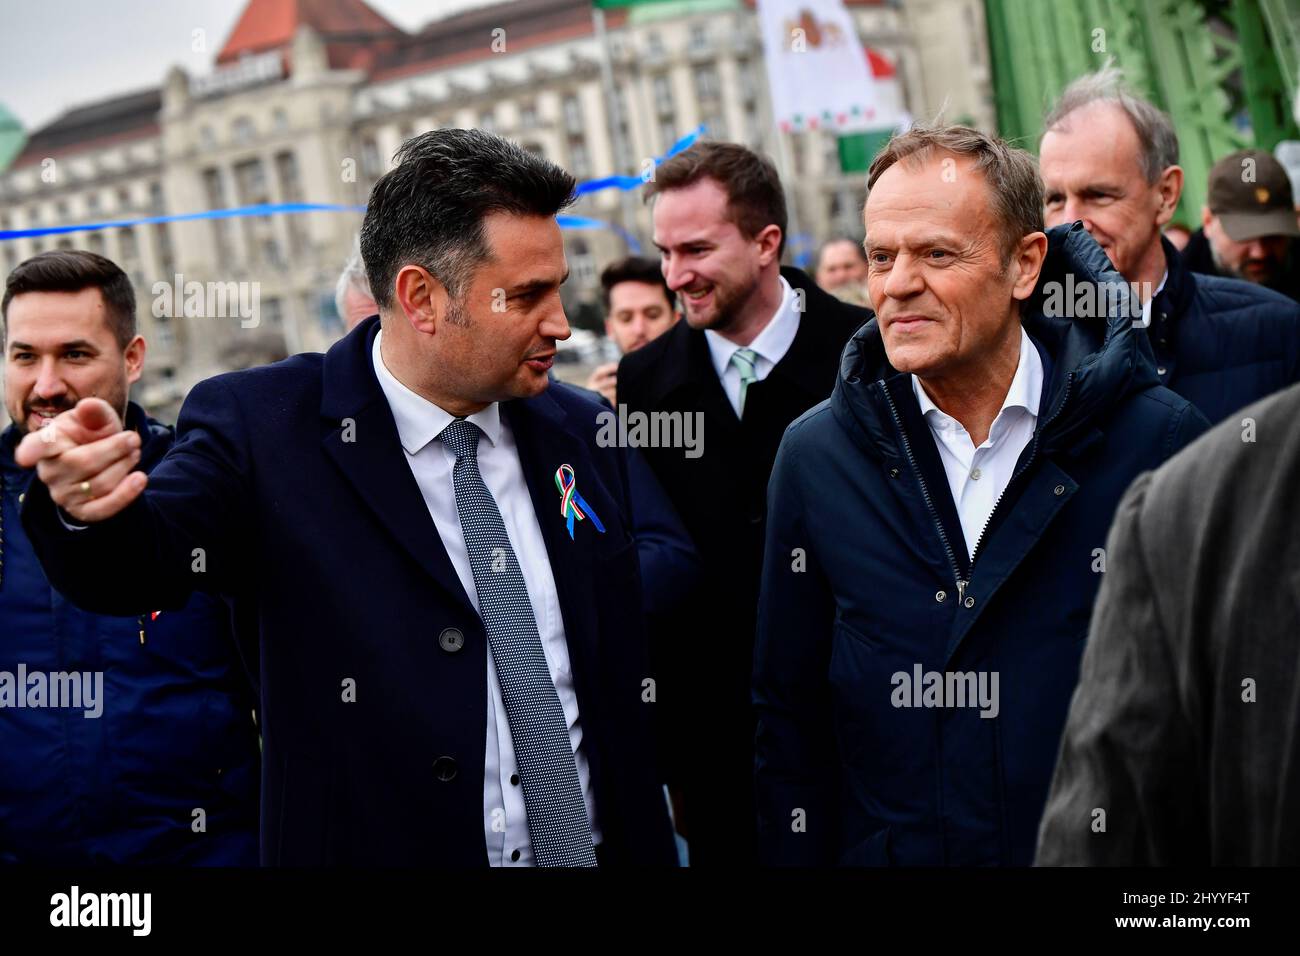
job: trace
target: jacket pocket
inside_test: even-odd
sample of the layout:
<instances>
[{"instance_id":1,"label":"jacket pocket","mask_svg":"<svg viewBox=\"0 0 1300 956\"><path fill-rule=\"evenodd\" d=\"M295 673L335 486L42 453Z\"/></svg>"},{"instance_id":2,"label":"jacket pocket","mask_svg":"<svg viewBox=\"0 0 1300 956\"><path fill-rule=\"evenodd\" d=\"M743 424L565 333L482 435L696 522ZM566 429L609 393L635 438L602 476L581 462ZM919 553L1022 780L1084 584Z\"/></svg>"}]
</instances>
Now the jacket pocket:
<instances>
[{"instance_id":1,"label":"jacket pocket","mask_svg":"<svg viewBox=\"0 0 1300 956\"><path fill-rule=\"evenodd\" d=\"M880 648L882 642L878 639L870 636L846 623L843 618L837 618L835 626L836 631L841 632L873 652Z\"/></svg>"}]
</instances>

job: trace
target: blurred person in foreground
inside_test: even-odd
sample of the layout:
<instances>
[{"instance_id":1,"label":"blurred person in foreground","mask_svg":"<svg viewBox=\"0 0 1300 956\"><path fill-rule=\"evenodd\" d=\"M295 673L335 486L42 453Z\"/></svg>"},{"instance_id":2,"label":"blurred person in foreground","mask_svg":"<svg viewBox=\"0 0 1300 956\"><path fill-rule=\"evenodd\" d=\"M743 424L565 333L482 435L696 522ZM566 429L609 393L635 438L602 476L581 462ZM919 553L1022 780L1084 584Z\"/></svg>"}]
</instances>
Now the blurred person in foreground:
<instances>
[{"instance_id":1,"label":"blurred person in foreground","mask_svg":"<svg viewBox=\"0 0 1300 956\"><path fill-rule=\"evenodd\" d=\"M606 312L605 331L623 356L636 350L666 332L678 319L675 297L667 285L658 262L640 257L631 256L612 263L603 270L600 277L603 304ZM601 394L613 405L617 406L617 361L597 366L586 383L588 388Z\"/></svg>"},{"instance_id":2,"label":"blurred person in foreground","mask_svg":"<svg viewBox=\"0 0 1300 956\"><path fill-rule=\"evenodd\" d=\"M1259 866L1300 864L1300 535L1300 385L1244 409L1153 472L1141 476L1124 496L1107 544L1107 565L1039 838L1039 865Z\"/></svg>"},{"instance_id":3,"label":"blurred person in foreground","mask_svg":"<svg viewBox=\"0 0 1300 956\"><path fill-rule=\"evenodd\" d=\"M9 274L3 296L5 405L13 422L0 435L0 795L0 863L81 866L111 864L256 865L260 760L251 686L238 654L230 610L223 601L200 593L171 604L140 605L125 616L89 613L50 584L20 519L20 506L30 492L32 473L14 461L19 441L55 437L48 425L84 399L96 397L124 421L125 450L117 474L151 472L175 442L175 430L149 418L128 394L143 372L147 345L136 329L135 296L129 279L115 263L91 252L59 249L28 258ZM84 569L88 577L114 573L140 587L149 580L150 569L124 549L107 551ZM60 696L59 689L81 691L70 700Z\"/></svg>"},{"instance_id":4,"label":"blurred person in foreground","mask_svg":"<svg viewBox=\"0 0 1300 956\"><path fill-rule=\"evenodd\" d=\"M1300 228L1290 179L1284 167L1265 150L1240 150L1218 161L1210 171L1207 202L1202 211L1202 227L1193 234L1182 253L1189 269L1197 273L1245 280L1274 290L1300 302Z\"/></svg>"},{"instance_id":5,"label":"blurred person in foreground","mask_svg":"<svg viewBox=\"0 0 1300 956\"><path fill-rule=\"evenodd\" d=\"M476 130L440 129L409 139L370 193L360 244L379 314L364 320L325 354L302 354L271 366L217 376L194 387L182 409L177 443L149 477L126 473L130 449L113 406L86 398L53 420L53 442L31 434L18 446L17 461L38 468L22 516L51 579L84 607L114 614L180 606L195 589L234 597L255 616L265 737L261 851L263 864L568 867L674 865L676 858L652 748L637 548L630 531L625 455L595 439L601 404L586 392L549 379L557 342L570 334L559 291L568 274L557 213L573 200L575 180L553 164L499 137ZM195 548L207 554L205 574L190 568Z\"/></svg>"},{"instance_id":6,"label":"blurred person in foreground","mask_svg":"<svg viewBox=\"0 0 1300 956\"><path fill-rule=\"evenodd\" d=\"M1045 186L1045 222L1048 227L1082 221L1141 303L1140 314L1133 315L1151 345L1160 382L1193 402L1212 424L1222 420L1237 410L1300 379L1300 306L1282 295L1249 282L1195 274L1161 231L1175 213L1183 187L1183 170L1178 165L1178 139L1169 116L1123 87L1121 71L1109 66L1070 83L1046 118L1038 161Z\"/></svg>"},{"instance_id":7,"label":"blurred person in foreground","mask_svg":"<svg viewBox=\"0 0 1300 956\"><path fill-rule=\"evenodd\" d=\"M1029 865L1096 590L1096 551L1126 486L1205 430L1204 420L1191 404L1159 385L1130 318L1121 310L1087 322L1046 313L1047 292L1071 273L1082 283L1119 280L1098 245L1078 226L1042 230L1041 184L1031 155L970 128L915 128L893 139L872 162L864 214L871 300L877 316L847 345L833 395L789 426L772 475L754 671L760 840L765 862L783 865Z\"/></svg>"}]
</instances>

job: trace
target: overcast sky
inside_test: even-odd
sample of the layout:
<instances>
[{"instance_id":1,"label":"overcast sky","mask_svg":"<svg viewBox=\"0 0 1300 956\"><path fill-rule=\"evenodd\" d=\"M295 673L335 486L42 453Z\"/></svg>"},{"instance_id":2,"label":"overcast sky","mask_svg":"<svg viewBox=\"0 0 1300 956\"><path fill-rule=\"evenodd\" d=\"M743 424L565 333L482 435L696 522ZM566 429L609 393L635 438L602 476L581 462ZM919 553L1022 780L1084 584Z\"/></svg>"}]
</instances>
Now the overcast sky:
<instances>
[{"instance_id":1,"label":"overcast sky","mask_svg":"<svg viewBox=\"0 0 1300 956\"><path fill-rule=\"evenodd\" d=\"M168 68L177 63L192 73L209 72L215 55L233 28L247 0L0 0L0 102L30 131L44 125L70 107L161 84ZM400 27L411 32L434 19L468 8L486 6L490 0L368 0L370 5ZM195 29L204 29L207 52L193 52L191 38Z\"/></svg>"}]
</instances>

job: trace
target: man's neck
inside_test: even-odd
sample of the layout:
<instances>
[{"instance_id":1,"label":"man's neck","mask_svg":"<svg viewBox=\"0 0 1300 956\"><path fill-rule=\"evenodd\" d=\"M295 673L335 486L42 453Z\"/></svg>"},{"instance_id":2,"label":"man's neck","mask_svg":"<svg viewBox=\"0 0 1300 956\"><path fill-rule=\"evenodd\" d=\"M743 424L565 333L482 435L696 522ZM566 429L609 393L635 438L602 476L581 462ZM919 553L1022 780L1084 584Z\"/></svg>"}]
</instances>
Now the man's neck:
<instances>
[{"instance_id":1,"label":"man's neck","mask_svg":"<svg viewBox=\"0 0 1300 956\"><path fill-rule=\"evenodd\" d=\"M417 350L413 348L404 348L396 341L397 336L388 334L381 329L380 340L380 357L385 367L396 380L411 391L455 417L467 417L485 409L490 403L475 402L446 394L424 382L417 375L414 367L406 368L402 358L417 355Z\"/></svg>"},{"instance_id":2,"label":"man's neck","mask_svg":"<svg viewBox=\"0 0 1300 956\"><path fill-rule=\"evenodd\" d=\"M1153 298L1167 272L1167 262L1163 245L1157 236L1156 241L1149 247L1134 271L1133 275L1124 276L1128 282L1136 284L1140 301L1145 304Z\"/></svg>"},{"instance_id":3,"label":"man's neck","mask_svg":"<svg viewBox=\"0 0 1300 956\"><path fill-rule=\"evenodd\" d=\"M721 337L741 347L748 347L775 318L784 298L784 288L778 268L767 274L763 275L749 298L726 328L716 330Z\"/></svg>"},{"instance_id":4,"label":"man's neck","mask_svg":"<svg viewBox=\"0 0 1300 956\"><path fill-rule=\"evenodd\" d=\"M951 375L923 378L918 376L921 385L938 408L961 423L977 449L987 439L993 422L1004 404L1019 365L1022 330L1016 321L1014 331L988 358L967 365L962 371Z\"/></svg>"}]
</instances>

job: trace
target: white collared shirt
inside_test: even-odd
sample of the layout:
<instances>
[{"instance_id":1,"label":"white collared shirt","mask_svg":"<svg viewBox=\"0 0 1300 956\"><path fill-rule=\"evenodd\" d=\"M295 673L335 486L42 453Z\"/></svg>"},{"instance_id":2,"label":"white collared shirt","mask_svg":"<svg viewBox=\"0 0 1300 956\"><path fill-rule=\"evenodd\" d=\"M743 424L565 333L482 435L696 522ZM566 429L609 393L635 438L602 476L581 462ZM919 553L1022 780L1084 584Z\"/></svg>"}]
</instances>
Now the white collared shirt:
<instances>
[{"instance_id":1,"label":"white collared shirt","mask_svg":"<svg viewBox=\"0 0 1300 956\"><path fill-rule=\"evenodd\" d=\"M1018 365L1000 411L991 426L988 438L977 449L963 425L937 407L926 392L915 374L911 375L913 389L940 454L969 554L973 558L976 546L997 502L1009 483L1021 453L1031 440L1036 426L1043 385L1043 365L1036 348L1022 327Z\"/></svg>"},{"instance_id":2,"label":"white collared shirt","mask_svg":"<svg viewBox=\"0 0 1300 956\"><path fill-rule=\"evenodd\" d=\"M758 355L753 366L758 381L765 379L772 369L784 356L795 339L800 324L800 313L795 307L795 293L784 276L779 276L783 292L782 300L773 317L749 346ZM706 329L705 334L714 367L725 392L736 414L740 416L740 371L731 361L731 357L741 346L728 340L712 329Z\"/></svg>"},{"instance_id":3,"label":"white collared shirt","mask_svg":"<svg viewBox=\"0 0 1300 956\"><path fill-rule=\"evenodd\" d=\"M553 572L513 436L497 402L466 418L482 430L477 456L480 474L497 504L527 587L547 663L567 723L581 787L596 844L600 839L570 660ZM479 602L455 498L452 474L456 454L437 437L455 417L403 385L385 366L380 351L381 332L376 334L372 355L374 370L394 417L404 454L459 580L476 610ZM489 862L493 866L528 866L534 863L525 805L509 724L491 648L487 649L488 688L483 796L484 830ZM429 640L437 640L436 624L431 622Z\"/></svg>"},{"instance_id":4,"label":"white collared shirt","mask_svg":"<svg viewBox=\"0 0 1300 956\"><path fill-rule=\"evenodd\" d=\"M1166 284L1168 276L1168 271L1166 270L1162 277L1159 284L1152 294L1142 305L1142 319L1140 327L1146 329L1150 327L1152 319L1152 312L1154 300L1162 291Z\"/></svg>"}]
</instances>

